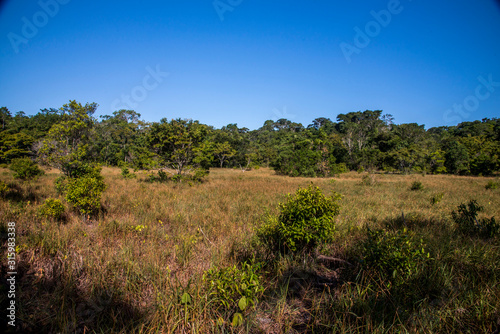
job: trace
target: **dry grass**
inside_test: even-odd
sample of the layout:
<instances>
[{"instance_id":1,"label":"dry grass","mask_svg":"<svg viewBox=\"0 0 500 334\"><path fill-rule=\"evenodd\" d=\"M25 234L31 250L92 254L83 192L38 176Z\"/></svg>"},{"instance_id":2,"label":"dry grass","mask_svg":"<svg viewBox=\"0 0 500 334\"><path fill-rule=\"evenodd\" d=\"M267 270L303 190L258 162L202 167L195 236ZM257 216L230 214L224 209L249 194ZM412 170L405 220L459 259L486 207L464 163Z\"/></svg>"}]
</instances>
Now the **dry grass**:
<instances>
[{"instance_id":1,"label":"dry grass","mask_svg":"<svg viewBox=\"0 0 500 334\"><path fill-rule=\"evenodd\" d=\"M213 266L227 266L238 262L236 249L250 240L256 228L268 215L277 213L277 205L288 194L313 182L328 194L333 191L343 195L338 223L340 230L348 231L354 226L379 223L402 215L448 223L451 211L461 204L475 198L485 208L484 215L500 217L500 189L488 190L484 188L490 178L431 175L397 175L373 174L374 184L365 186L362 180L363 174L352 172L333 179L290 178L276 175L266 168L243 172L239 170L213 169L204 184L147 183L147 174L139 172L137 179L123 179L118 168L103 168L102 173L108 186L102 199L103 211L93 222L86 223L69 209L63 222L49 221L40 217L37 210L46 198L57 197L53 184L58 173L52 170L31 185L15 182L7 169L0 169L0 179L18 188L0 202L1 222L15 221L17 225L19 256L19 319L25 332L140 332L144 333L181 332L216 332L220 329L216 324L210 306L210 297L203 288L202 273ZM330 295L306 295L300 300L308 305L295 305L299 299L288 300L285 292L275 292L262 302L250 331L276 332L305 331L302 327L293 327L292 322L309 322L312 315L303 313L319 314L323 299L328 299ZM187 309L175 299L184 291L189 291L196 300ZM409 191L413 181L421 181L425 189L418 191ZM443 200L433 206L429 198L439 193L444 193ZM269 277L269 286L284 286ZM2 304L6 295L2 292Z\"/></svg>"}]
</instances>

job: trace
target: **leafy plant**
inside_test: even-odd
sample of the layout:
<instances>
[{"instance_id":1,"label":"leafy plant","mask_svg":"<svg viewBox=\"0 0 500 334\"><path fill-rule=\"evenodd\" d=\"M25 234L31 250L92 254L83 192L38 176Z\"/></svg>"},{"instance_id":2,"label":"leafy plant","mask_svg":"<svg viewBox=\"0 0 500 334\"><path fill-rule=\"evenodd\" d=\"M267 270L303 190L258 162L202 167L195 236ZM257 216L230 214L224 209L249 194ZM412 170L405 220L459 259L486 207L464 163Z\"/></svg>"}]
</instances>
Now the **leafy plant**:
<instances>
[{"instance_id":1,"label":"leafy plant","mask_svg":"<svg viewBox=\"0 0 500 334\"><path fill-rule=\"evenodd\" d=\"M444 195L444 193L439 193L434 195L430 198L430 201L433 206L434 205L438 203L443 199Z\"/></svg>"},{"instance_id":2,"label":"leafy plant","mask_svg":"<svg viewBox=\"0 0 500 334\"><path fill-rule=\"evenodd\" d=\"M66 200L71 204L82 214L90 214L95 213L96 210L100 208L100 203L102 192L106 189L106 185L104 182L103 177L100 175L89 175L82 177L69 180L66 187Z\"/></svg>"},{"instance_id":3,"label":"leafy plant","mask_svg":"<svg viewBox=\"0 0 500 334\"><path fill-rule=\"evenodd\" d=\"M280 215L276 218L270 217L265 225L261 227L258 234L265 243L275 248L283 250L281 246L285 246L285 250L296 252L306 248L311 249L319 242L331 240L335 229L334 217L338 214L340 209L337 202L341 197L339 194L335 193L328 197L324 195L318 187L313 187L311 184L308 188L302 189L298 189L294 195L289 194L285 203L279 203ZM268 241L263 239L268 237Z\"/></svg>"},{"instance_id":4,"label":"leafy plant","mask_svg":"<svg viewBox=\"0 0 500 334\"><path fill-rule=\"evenodd\" d=\"M223 268L214 267L203 273L203 280L208 286L209 292L217 306L217 310L223 310L229 312L234 312L232 322L233 326L237 326L243 323L243 314L246 310L255 306L264 290L259 273L258 272L261 268L261 264L257 263L251 264L245 261L240 269L235 265L231 267Z\"/></svg>"},{"instance_id":5,"label":"leafy plant","mask_svg":"<svg viewBox=\"0 0 500 334\"><path fill-rule=\"evenodd\" d=\"M0 181L0 196L4 196L9 190L9 186L5 183L6 182Z\"/></svg>"},{"instance_id":6,"label":"leafy plant","mask_svg":"<svg viewBox=\"0 0 500 334\"><path fill-rule=\"evenodd\" d=\"M42 216L49 218L53 218L58 220L61 219L65 211L65 207L63 203L58 199L50 198L48 198L40 208L39 211Z\"/></svg>"},{"instance_id":7,"label":"leafy plant","mask_svg":"<svg viewBox=\"0 0 500 334\"><path fill-rule=\"evenodd\" d=\"M384 277L398 284L402 283L417 270L418 266L430 257L429 253L425 252L422 238L418 241L414 239L406 228L402 231L392 232L381 230L375 230L367 229L367 237L362 246L363 255L363 259L362 263L364 267L375 269Z\"/></svg>"},{"instance_id":8,"label":"leafy plant","mask_svg":"<svg viewBox=\"0 0 500 334\"><path fill-rule=\"evenodd\" d=\"M421 183L423 182L418 181L414 181L411 186L410 189L410 190L415 191L423 190L424 188L423 184Z\"/></svg>"},{"instance_id":9,"label":"leafy plant","mask_svg":"<svg viewBox=\"0 0 500 334\"><path fill-rule=\"evenodd\" d=\"M23 180L24 181L35 179L39 176L44 174L44 171L38 167L38 165L29 158L25 157L26 158L21 158L13 159L11 164L9 167L14 173L14 178Z\"/></svg>"},{"instance_id":10,"label":"leafy plant","mask_svg":"<svg viewBox=\"0 0 500 334\"><path fill-rule=\"evenodd\" d=\"M497 189L499 186L499 182L496 182L492 180L491 180L486 184L485 188L488 189Z\"/></svg>"},{"instance_id":11,"label":"leafy plant","mask_svg":"<svg viewBox=\"0 0 500 334\"><path fill-rule=\"evenodd\" d=\"M136 174L134 173L130 173L130 171L128 167L127 166L123 166L122 168L121 166L121 176L126 179L136 178Z\"/></svg>"},{"instance_id":12,"label":"leafy plant","mask_svg":"<svg viewBox=\"0 0 500 334\"><path fill-rule=\"evenodd\" d=\"M484 210L484 208L478 204L476 200L472 200L466 205L462 203L458 207L458 212L452 210L452 218L456 225L459 232L466 234L479 235L483 237L493 237L500 231L500 224L497 224L494 217L489 218L478 219L478 213Z\"/></svg>"}]
</instances>

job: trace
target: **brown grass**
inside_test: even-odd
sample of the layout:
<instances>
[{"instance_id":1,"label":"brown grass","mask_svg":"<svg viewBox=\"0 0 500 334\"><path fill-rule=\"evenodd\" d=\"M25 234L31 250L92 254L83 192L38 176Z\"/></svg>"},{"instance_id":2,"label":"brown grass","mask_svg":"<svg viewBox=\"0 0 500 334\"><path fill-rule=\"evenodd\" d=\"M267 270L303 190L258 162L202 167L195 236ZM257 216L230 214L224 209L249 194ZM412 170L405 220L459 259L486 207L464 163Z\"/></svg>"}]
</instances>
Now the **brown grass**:
<instances>
[{"instance_id":1,"label":"brown grass","mask_svg":"<svg viewBox=\"0 0 500 334\"><path fill-rule=\"evenodd\" d=\"M18 316L25 332L82 332L86 331L121 332L212 332L217 328L207 303L194 303L189 314L172 298L187 289L200 300L208 300L200 281L203 272L213 266L227 266L235 263L234 248L250 239L256 228L268 215L277 213L277 204L298 188L313 183L329 194L334 191L343 195L338 223L340 229L370 224L403 215L449 222L450 212L460 204L475 198L485 209L483 215L500 217L500 189L488 190L484 188L490 178L431 175L396 175L374 174L375 185L363 185L362 174L352 172L333 179L292 178L278 175L266 168L243 172L239 170L212 169L207 181L201 184L146 183L146 173L138 172L138 179L123 179L118 168L103 168L102 173L108 186L102 198L103 210L99 217L88 223L68 208L65 222L49 221L39 216L37 209L47 197L58 197L52 184L59 173L52 170L32 184L22 184L13 180L9 170L0 169L0 179L12 185L17 184L18 190L0 202L1 222L15 221L17 225L20 276L18 301L20 305ZM286 331L292 313L299 313L295 317L305 317L298 311L302 309L283 301L267 306L268 311L275 314L271 323L267 320L260 326L263 331ZM442 201L432 206L430 198L437 193L445 193ZM418 191L409 191L413 181L421 181L425 189ZM310 307L320 307L311 300ZM263 302L261 313L266 309Z\"/></svg>"}]
</instances>

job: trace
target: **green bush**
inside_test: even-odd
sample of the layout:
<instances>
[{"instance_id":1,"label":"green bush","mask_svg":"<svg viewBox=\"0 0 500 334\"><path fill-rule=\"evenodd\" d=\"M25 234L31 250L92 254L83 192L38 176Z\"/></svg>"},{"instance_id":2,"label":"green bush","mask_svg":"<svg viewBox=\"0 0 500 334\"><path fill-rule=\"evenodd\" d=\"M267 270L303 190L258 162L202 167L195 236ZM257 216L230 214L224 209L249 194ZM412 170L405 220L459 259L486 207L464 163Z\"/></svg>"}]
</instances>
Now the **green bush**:
<instances>
[{"instance_id":1,"label":"green bush","mask_svg":"<svg viewBox=\"0 0 500 334\"><path fill-rule=\"evenodd\" d=\"M82 177L68 180L66 188L66 200L71 204L82 214L94 214L100 207L100 203L102 192L107 188L101 175L98 175L89 175Z\"/></svg>"},{"instance_id":2,"label":"green bush","mask_svg":"<svg viewBox=\"0 0 500 334\"><path fill-rule=\"evenodd\" d=\"M485 188L488 189L497 189L499 187L499 183L492 180L491 180L486 184Z\"/></svg>"},{"instance_id":3,"label":"green bush","mask_svg":"<svg viewBox=\"0 0 500 334\"><path fill-rule=\"evenodd\" d=\"M411 186L410 189L410 190L414 191L418 191L424 189L424 188L423 184L419 181L414 181Z\"/></svg>"},{"instance_id":4,"label":"green bush","mask_svg":"<svg viewBox=\"0 0 500 334\"><path fill-rule=\"evenodd\" d=\"M434 195L430 198L430 201L433 206L434 205L438 203L443 199L444 195L444 193L439 193Z\"/></svg>"},{"instance_id":5,"label":"green bush","mask_svg":"<svg viewBox=\"0 0 500 334\"><path fill-rule=\"evenodd\" d=\"M289 194L285 203L280 203L279 206L280 213L278 217L273 217L269 218L267 223L258 231L259 238L267 245L282 250L288 250L295 252L305 249L312 249L318 242L331 241L335 227L334 217L339 213L339 206L336 202L342 197L338 194L334 193L329 197L324 196L318 187L313 187L311 184L308 188L302 189L298 189L294 195Z\"/></svg>"},{"instance_id":6,"label":"green bush","mask_svg":"<svg viewBox=\"0 0 500 334\"><path fill-rule=\"evenodd\" d=\"M230 314L236 311L233 317L233 324L243 318L241 313L250 308L255 306L264 290L260 276L258 272L261 268L261 264L252 264L245 262L240 269L235 265L231 267L223 268L214 267L209 270L204 272L203 277L203 281L207 284L210 296L216 307L216 312L221 313Z\"/></svg>"},{"instance_id":7,"label":"green bush","mask_svg":"<svg viewBox=\"0 0 500 334\"><path fill-rule=\"evenodd\" d=\"M1 181L0 182L0 196L3 196L10 190L9 187L5 182Z\"/></svg>"},{"instance_id":8,"label":"green bush","mask_svg":"<svg viewBox=\"0 0 500 334\"><path fill-rule=\"evenodd\" d=\"M472 200L466 205L461 203L458 207L458 212L452 210L452 218L456 225L458 231L465 234L478 235L486 238L495 236L500 231L500 225L496 222L494 217L489 218L478 219L478 213L484 210L484 208L478 204L476 200Z\"/></svg>"},{"instance_id":9,"label":"green bush","mask_svg":"<svg viewBox=\"0 0 500 334\"><path fill-rule=\"evenodd\" d=\"M44 204L40 207L39 211L42 216L49 218L53 218L58 220L62 218L65 211L65 207L64 204L58 199L50 198L45 200Z\"/></svg>"},{"instance_id":10,"label":"green bush","mask_svg":"<svg viewBox=\"0 0 500 334\"><path fill-rule=\"evenodd\" d=\"M346 173L349 171L345 163L337 163L332 165L330 172L330 175L336 175L344 173Z\"/></svg>"},{"instance_id":11,"label":"green bush","mask_svg":"<svg viewBox=\"0 0 500 334\"><path fill-rule=\"evenodd\" d=\"M406 229L395 232L390 232L382 230L373 230L367 229L367 237L362 246L363 258L362 263L364 267L374 269L380 273L384 278L388 279L397 285L405 282L412 274L416 272L419 266L431 256L425 252L422 240L416 241Z\"/></svg>"},{"instance_id":12,"label":"green bush","mask_svg":"<svg viewBox=\"0 0 500 334\"><path fill-rule=\"evenodd\" d=\"M121 166L121 176L126 179L129 179L136 178L136 174L134 173L130 173L130 171L128 167L127 166L123 166L122 168Z\"/></svg>"},{"instance_id":13,"label":"green bush","mask_svg":"<svg viewBox=\"0 0 500 334\"><path fill-rule=\"evenodd\" d=\"M13 159L11 164L9 168L14 172L14 178L23 180L23 181L35 179L39 176L44 174L44 171L38 167L38 165L29 158L25 157L26 158L21 158Z\"/></svg>"}]
</instances>

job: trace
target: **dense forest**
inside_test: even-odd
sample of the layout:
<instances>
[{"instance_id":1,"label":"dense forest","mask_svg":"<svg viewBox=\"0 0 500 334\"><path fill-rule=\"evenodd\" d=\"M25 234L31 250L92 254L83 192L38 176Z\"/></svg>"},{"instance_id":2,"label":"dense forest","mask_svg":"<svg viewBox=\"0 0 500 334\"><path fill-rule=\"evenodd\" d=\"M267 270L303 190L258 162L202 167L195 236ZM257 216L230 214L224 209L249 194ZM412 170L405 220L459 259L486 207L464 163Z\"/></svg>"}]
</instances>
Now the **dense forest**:
<instances>
[{"instance_id":1,"label":"dense forest","mask_svg":"<svg viewBox=\"0 0 500 334\"><path fill-rule=\"evenodd\" d=\"M128 166L137 170L170 168L182 175L214 167L229 167L247 169L260 166L273 167L277 173L292 176L330 176L351 170L381 171L399 173L419 173L473 175L492 175L500 169L500 119L494 118L461 123L456 126L444 126L427 129L418 123L396 124L393 117L377 109L339 114L334 122L328 118L316 118L307 126L284 119L265 121L262 127L254 131L231 123L219 129L192 120L163 118L158 122L141 121L140 114L132 110L120 110L97 119L94 115L98 106L94 103L82 104L72 100L59 109L44 109L34 115L29 116L22 112L14 114L5 107L0 108L1 125L0 142L0 164L8 164L15 158L30 157L43 164L57 168L69 176L84 164L95 163L113 166Z\"/></svg>"}]
</instances>

